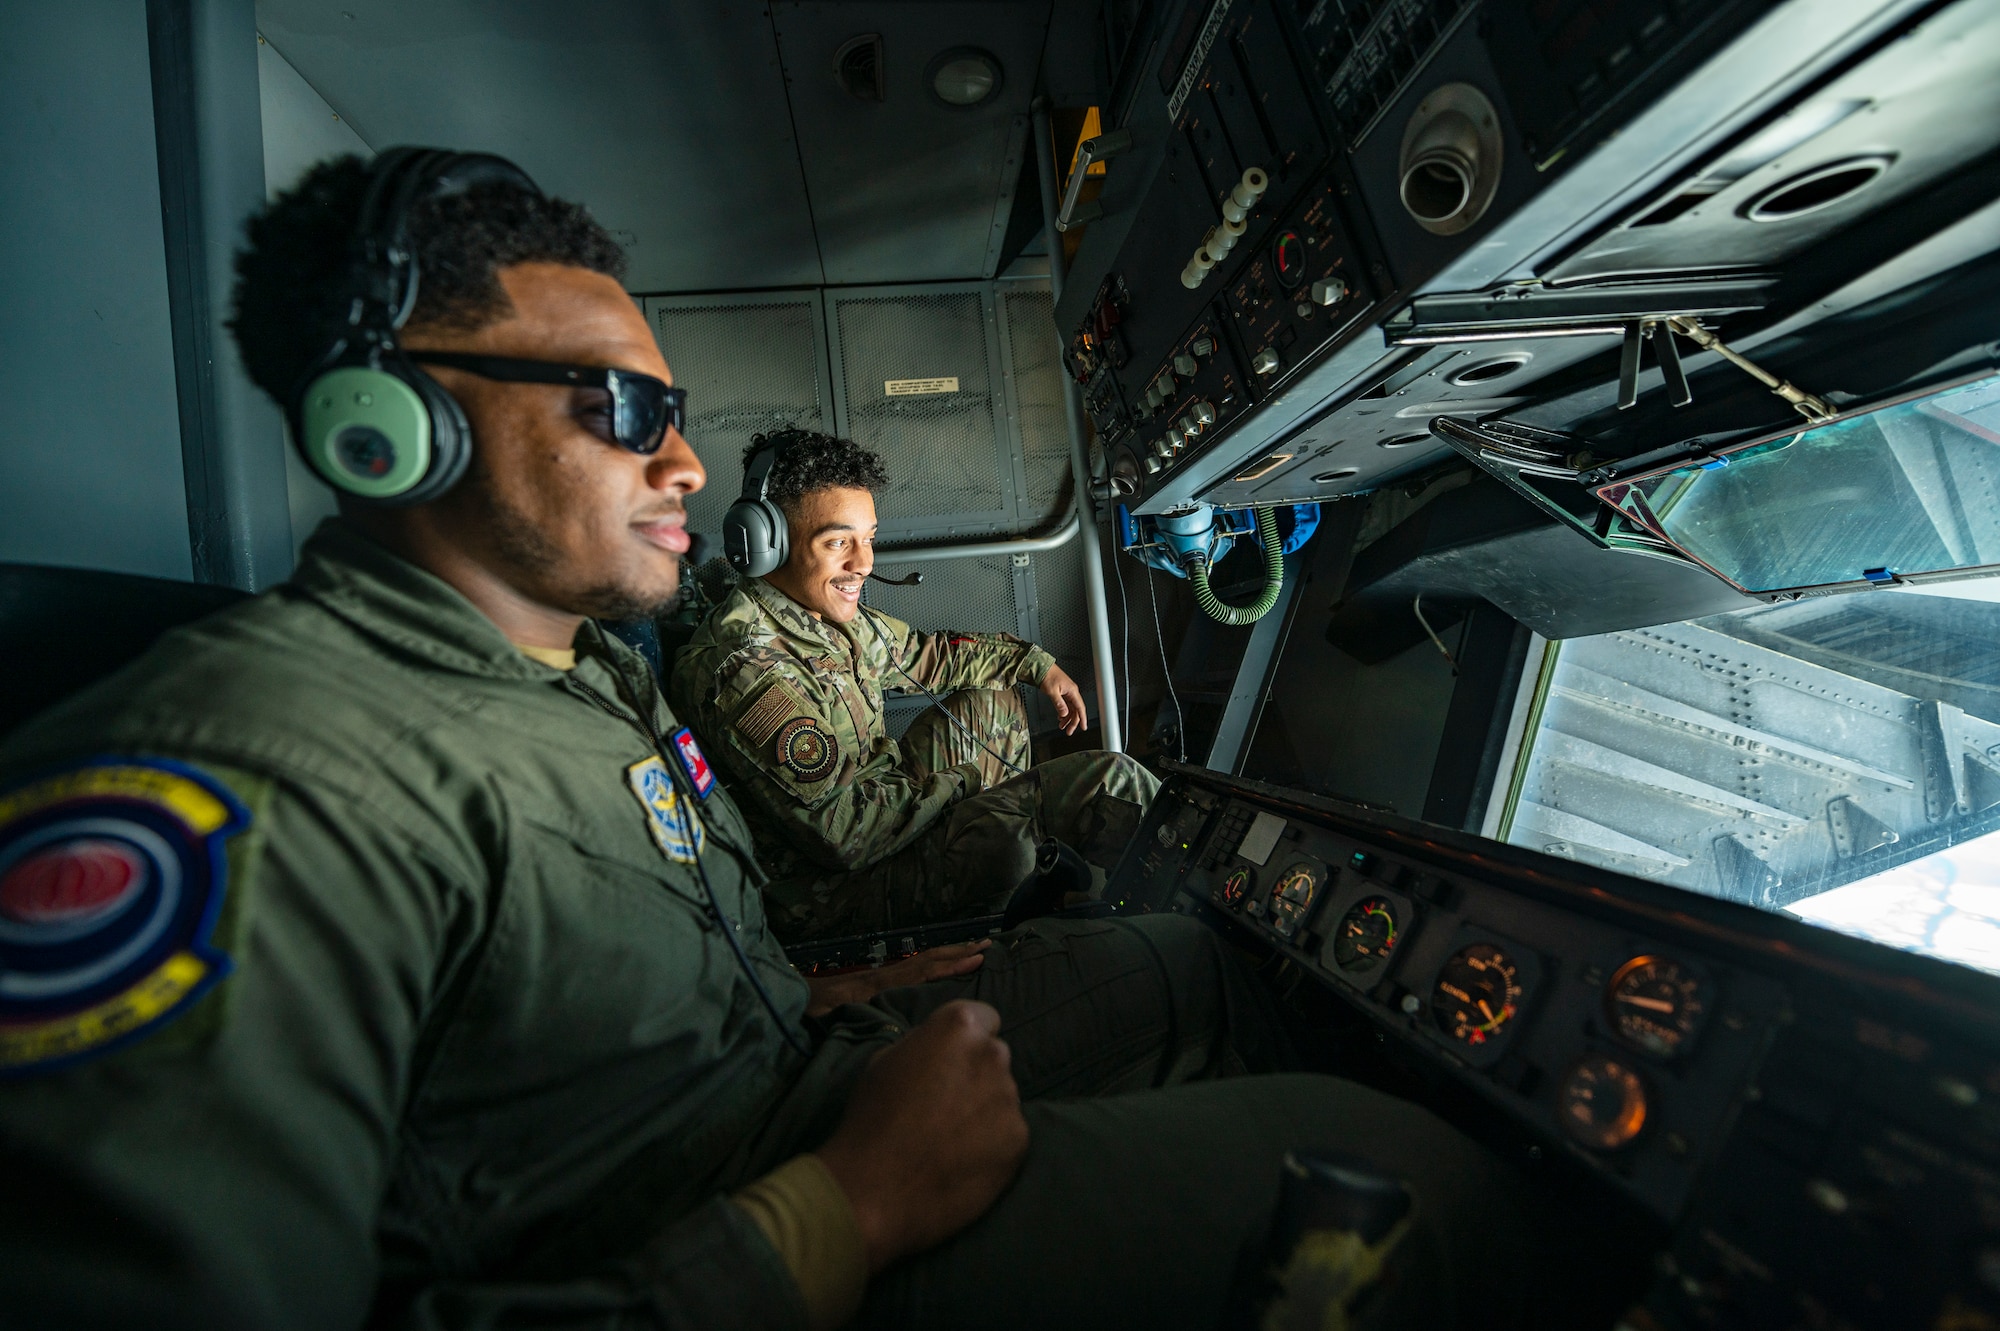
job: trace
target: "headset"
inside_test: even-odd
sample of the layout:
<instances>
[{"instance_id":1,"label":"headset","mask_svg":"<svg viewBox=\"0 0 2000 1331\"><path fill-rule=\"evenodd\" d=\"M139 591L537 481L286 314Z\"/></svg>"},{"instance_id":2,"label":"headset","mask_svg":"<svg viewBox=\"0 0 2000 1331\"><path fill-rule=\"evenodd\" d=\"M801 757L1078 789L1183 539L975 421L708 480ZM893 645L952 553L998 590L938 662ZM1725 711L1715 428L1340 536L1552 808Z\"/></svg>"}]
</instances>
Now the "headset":
<instances>
[{"instance_id":1,"label":"headset","mask_svg":"<svg viewBox=\"0 0 2000 1331\"><path fill-rule=\"evenodd\" d=\"M347 326L309 370L287 404L287 416L297 445L313 472L341 494L370 505L403 506L426 503L445 494L465 474L472 452L471 430L459 403L402 352L396 336L416 305L421 274L407 231L408 216L420 202L502 182L541 195L536 183L514 164L495 155L406 146L389 149L374 160L351 245Z\"/></svg>"},{"instance_id":2,"label":"headset","mask_svg":"<svg viewBox=\"0 0 2000 1331\"><path fill-rule=\"evenodd\" d=\"M741 493L724 515L722 538L726 561L744 577L762 577L778 570L789 557L788 523L782 511L768 497L769 475L792 440L792 432L783 430L754 437L753 451L746 462Z\"/></svg>"}]
</instances>

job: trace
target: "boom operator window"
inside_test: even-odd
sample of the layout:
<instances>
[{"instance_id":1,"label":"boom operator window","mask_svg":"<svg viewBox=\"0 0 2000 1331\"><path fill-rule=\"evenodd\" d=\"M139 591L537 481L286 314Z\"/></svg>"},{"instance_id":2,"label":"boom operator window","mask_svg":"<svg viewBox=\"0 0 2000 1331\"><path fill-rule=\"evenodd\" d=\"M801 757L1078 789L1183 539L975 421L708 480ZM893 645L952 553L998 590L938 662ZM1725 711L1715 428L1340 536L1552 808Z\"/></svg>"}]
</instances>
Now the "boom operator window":
<instances>
[{"instance_id":1,"label":"boom operator window","mask_svg":"<svg viewBox=\"0 0 2000 1331\"><path fill-rule=\"evenodd\" d=\"M1868 577L1880 590L1796 599L1702 619L1548 644L1519 704L1522 738L1510 778L1499 787L1488 827L1506 841L1736 901L1965 965L2000 973L2000 596L2000 512L2000 380L1985 380L1801 433L1739 454L1728 468L1690 467L1646 482L1651 515L1682 548L1750 590ZM1967 570L1955 581L1907 582L1901 574Z\"/></svg>"}]
</instances>

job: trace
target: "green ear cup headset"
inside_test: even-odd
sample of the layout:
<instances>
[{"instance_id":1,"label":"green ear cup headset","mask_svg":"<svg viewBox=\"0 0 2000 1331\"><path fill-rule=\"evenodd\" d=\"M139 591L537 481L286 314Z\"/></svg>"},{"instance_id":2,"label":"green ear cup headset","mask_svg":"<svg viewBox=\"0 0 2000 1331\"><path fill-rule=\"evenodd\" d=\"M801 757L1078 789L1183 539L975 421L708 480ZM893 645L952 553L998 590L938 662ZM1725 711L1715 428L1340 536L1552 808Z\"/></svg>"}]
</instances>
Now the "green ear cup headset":
<instances>
[{"instance_id":1,"label":"green ear cup headset","mask_svg":"<svg viewBox=\"0 0 2000 1331\"><path fill-rule=\"evenodd\" d=\"M377 506L404 506L432 501L447 492L463 475L471 458L471 431L460 406L438 383L404 356L396 337L415 306L421 277L407 230L408 215L419 202L495 183L510 183L539 195L539 189L519 167L497 156L409 146L389 149L375 159L353 239L351 290L347 326L294 393L287 412L295 440L313 471L340 493Z\"/></svg>"}]
</instances>

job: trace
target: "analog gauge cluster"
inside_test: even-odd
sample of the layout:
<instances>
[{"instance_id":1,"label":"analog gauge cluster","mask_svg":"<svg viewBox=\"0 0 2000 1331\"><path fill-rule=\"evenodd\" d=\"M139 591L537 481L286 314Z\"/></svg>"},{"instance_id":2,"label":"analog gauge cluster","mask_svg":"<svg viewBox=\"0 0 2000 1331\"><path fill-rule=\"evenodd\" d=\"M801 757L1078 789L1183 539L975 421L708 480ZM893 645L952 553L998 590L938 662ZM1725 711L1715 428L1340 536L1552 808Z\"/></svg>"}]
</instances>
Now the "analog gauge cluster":
<instances>
[{"instance_id":1,"label":"analog gauge cluster","mask_svg":"<svg viewBox=\"0 0 2000 1331\"><path fill-rule=\"evenodd\" d=\"M1522 1017L1540 986L1541 968L1539 957L1527 948L1498 938L1482 937L1458 947L1445 962L1433 981L1428 1010L1435 1028L1470 1063L1481 1066L1496 1062L1521 1023Z\"/></svg>"},{"instance_id":2,"label":"analog gauge cluster","mask_svg":"<svg viewBox=\"0 0 2000 1331\"><path fill-rule=\"evenodd\" d=\"M1603 993L1603 1017L1610 1032L1627 1047L1660 1062L1671 1062L1689 1053L1711 1003L1708 980L1691 966L1664 956L1644 954L1630 958L1613 973ZM1555 1107L1558 1125L1571 1140L1591 1152L1619 1152L1641 1138L1657 1115L1653 1085L1643 1060L1621 1052L1592 1051L1572 1064L1557 1087Z\"/></svg>"},{"instance_id":3,"label":"analog gauge cluster","mask_svg":"<svg viewBox=\"0 0 2000 1331\"><path fill-rule=\"evenodd\" d=\"M1274 932L1285 939L1294 939L1309 922L1320 900L1327 877L1327 869L1313 862L1297 862L1283 869L1273 884L1268 905L1269 921Z\"/></svg>"},{"instance_id":4,"label":"analog gauge cluster","mask_svg":"<svg viewBox=\"0 0 2000 1331\"><path fill-rule=\"evenodd\" d=\"M1605 1016L1614 1034L1637 1049L1657 1057L1671 1059L1686 1053L1698 1032L1710 1004L1707 981L1691 967L1665 957L1640 954L1619 967L1605 988Z\"/></svg>"},{"instance_id":5,"label":"analog gauge cluster","mask_svg":"<svg viewBox=\"0 0 2000 1331\"><path fill-rule=\"evenodd\" d=\"M1363 991L1372 988L1391 972L1394 963L1406 950L1417 923L1411 899L1371 881L1362 881L1356 889L1344 894L1329 907L1328 922L1320 929L1326 938L1320 962L1334 974Z\"/></svg>"},{"instance_id":6,"label":"analog gauge cluster","mask_svg":"<svg viewBox=\"0 0 2000 1331\"><path fill-rule=\"evenodd\" d=\"M1219 883L1215 891L1216 900L1224 907L1233 910L1241 907L1256 885L1255 870L1246 865L1239 865Z\"/></svg>"}]
</instances>

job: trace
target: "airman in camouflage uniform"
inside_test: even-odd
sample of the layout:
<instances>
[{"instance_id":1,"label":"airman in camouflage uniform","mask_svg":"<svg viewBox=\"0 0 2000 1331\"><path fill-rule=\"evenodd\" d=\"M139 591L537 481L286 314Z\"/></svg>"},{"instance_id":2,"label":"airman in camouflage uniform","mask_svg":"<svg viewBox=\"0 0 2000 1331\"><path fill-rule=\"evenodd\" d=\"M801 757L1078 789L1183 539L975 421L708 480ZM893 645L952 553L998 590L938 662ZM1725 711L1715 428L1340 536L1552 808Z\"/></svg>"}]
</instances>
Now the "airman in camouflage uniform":
<instances>
[{"instance_id":1,"label":"airman in camouflage uniform","mask_svg":"<svg viewBox=\"0 0 2000 1331\"><path fill-rule=\"evenodd\" d=\"M677 659L669 690L676 707L695 727L742 805L773 881L766 890L774 928L790 942L997 912L1032 870L1037 844L1054 835L1100 867L1110 867L1135 828L1158 782L1134 760L1122 754L1080 751L1029 768L1029 735L1016 682L1040 683L1056 664L1048 653L1009 634L925 633L865 606L846 625L817 617L763 579L749 579L716 608ZM917 686L951 696L918 717L900 744L886 732L884 692Z\"/></svg>"}]
</instances>

